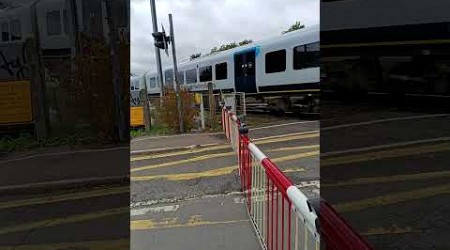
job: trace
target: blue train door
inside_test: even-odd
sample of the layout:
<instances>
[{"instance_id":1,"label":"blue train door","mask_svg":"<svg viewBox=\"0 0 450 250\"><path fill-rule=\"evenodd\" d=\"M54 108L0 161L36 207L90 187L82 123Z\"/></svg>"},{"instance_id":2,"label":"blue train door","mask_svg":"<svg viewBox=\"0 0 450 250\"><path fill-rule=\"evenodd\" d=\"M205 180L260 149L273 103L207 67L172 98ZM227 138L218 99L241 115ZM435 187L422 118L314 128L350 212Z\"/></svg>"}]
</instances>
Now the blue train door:
<instances>
[{"instance_id":1,"label":"blue train door","mask_svg":"<svg viewBox=\"0 0 450 250\"><path fill-rule=\"evenodd\" d=\"M239 52L234 55L235 75L235 86L236 92L255 93L257 92L255 74L255 49L254 49L243 51L244 52Z\"/></svg>"}]
</instances>

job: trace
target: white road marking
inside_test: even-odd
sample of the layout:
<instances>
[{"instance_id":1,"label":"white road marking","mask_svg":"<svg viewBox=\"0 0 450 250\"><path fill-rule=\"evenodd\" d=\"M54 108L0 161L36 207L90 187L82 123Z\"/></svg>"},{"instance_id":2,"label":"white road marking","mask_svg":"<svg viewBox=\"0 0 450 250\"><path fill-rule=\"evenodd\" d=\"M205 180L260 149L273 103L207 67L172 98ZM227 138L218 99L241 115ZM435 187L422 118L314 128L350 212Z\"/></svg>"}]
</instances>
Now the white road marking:
<instances>
[{"instance_id":1,"label":"white road marking","mask_svg":"<svg viewBox=\"0 0 450 250\"><path fill-rule=\"evenodd\" d=\"M355 153L369 151L383 149L395 147L407 146L416 144L425 143L437 142L444 141L449 141L450 137L438 137L440 138L436 138L419 140L410 141L397 143L386 144L374 146L365 147L342 150L333 151L325 153L321 153L319 156L324 157L342 154Z\"/></svg>"},{"instance_id":2,"label":"white road marking","mask_svg":"<svg viewBox=\"0 0 450 250\"><path fill-rule=\"evenodd\" d=\"M166 206L154 207L142 208L136 209L132 209L130 210L130 214L131 216L135 216L142 215L150 213L172 212L173 212L177 211L180 207L180 205L168 205Z\"/></svg>"},{"instance_id":3,"label":"white road marking","mask_svg":"<svg viewBox=\"0 0 450 250\"><path fill-rule=\"evenodd\" d=\"M353 123L343 124L334 126L326 127L322 127L321 130L322 131L337 129L343 128L360 126L372 124L387 122L394 121L407 120L420 119L427 118L440 117L449 116L450 114L434 114L430 115L410 116L402 117L398 117L383 119L374 120L370 121Z\"/></svg>"},{"instance_id":4,"label":"white road marking","mask_svg":"<svg viewBox=\"0 0 450 250\"><path fill-rule=\"evenodd\" d=\"M249 128L251 131L265 129L277 127L287 126L292 125L298 124L311 123L318 123L318 121L299 121L301 122L296 122L281 124L267 126L259 127L249 127Z\"/></svg>"}]
</instances>

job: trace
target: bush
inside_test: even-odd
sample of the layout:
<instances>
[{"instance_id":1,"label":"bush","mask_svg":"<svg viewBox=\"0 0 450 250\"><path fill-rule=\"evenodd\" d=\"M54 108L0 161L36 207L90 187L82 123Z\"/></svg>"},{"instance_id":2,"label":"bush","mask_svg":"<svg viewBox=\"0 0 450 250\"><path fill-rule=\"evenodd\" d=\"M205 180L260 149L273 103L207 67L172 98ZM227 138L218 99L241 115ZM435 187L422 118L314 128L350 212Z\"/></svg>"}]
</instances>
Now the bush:
<instances>
[{"instance_id":1,"label":"bush","mask_svg":"<svg viewBox=\"0 0 450 250\"><path fill-rule=\"evenodd\" d=\"M159 123L163 126L167 128L174 133L179 131L179 122L177 109L176 92L172 89L166 87L165 95L162 99L161 105L157 105L156 112L156 117ZM183 116L182 116L184 128L184 132L188 132L192 130L195 125L194 118L198 116L198 112L195 107L194 96L185 90L180 90L181 103Z\"/></svg>"}]
</instances>

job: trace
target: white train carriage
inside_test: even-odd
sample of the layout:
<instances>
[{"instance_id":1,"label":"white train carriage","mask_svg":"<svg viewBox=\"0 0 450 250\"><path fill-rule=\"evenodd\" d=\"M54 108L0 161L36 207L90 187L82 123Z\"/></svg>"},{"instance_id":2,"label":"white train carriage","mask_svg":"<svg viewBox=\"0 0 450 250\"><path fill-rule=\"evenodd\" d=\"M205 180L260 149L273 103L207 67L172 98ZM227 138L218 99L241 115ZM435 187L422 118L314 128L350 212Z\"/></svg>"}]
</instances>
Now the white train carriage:
<instances>
[{"instance_id":1,"label":"white train carriage","mask_svg":"<svg viewBox=\"0 0 450 250\"><path fill-rule=\"evenodd\" d=\"M179 65L178 74L181 86L193 92L206 92L208 82L213 82L214 92L241 92L258 97L272 95L279 95L283 100L286 95L292 96L318 94L320 77L319 58L320 49L319 40L320 26L316 25L276 37L249 44L219 53L199 58ZM146 73L143 77L147 86L149 95L159 95L161 84L158 84L157 72ZM165 86L173 86L173 67L163 67L163 78ZM288 102L286 106L292 106ZM289 102L293 101L289 97Z\"/></svg>"}]
</instances>

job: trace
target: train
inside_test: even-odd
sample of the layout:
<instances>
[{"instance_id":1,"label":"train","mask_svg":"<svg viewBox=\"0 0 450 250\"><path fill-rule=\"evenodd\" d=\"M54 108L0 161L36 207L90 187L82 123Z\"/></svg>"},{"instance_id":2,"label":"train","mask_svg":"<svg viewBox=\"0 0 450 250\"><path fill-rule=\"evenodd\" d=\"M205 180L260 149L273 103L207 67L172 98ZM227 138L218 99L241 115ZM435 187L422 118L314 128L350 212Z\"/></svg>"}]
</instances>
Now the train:
<instances>
[{"instance_id":1,"label":"train","mask_svg":"<svg viewBox=\"0 0 450 250\"><path fill-rule=\"evenodd\" d=\"M342 0L338 1L324 1L321 5L321 65L321 83L322 97L327 96L335 98L381 98L381 100L400 100L406 98L445 98L450 95L450 51L448 47L450 40L449 30L450 24L450 17L448 13L450 2L439 0L397 0L393 1L377 0Z\"/></svg>"},{"instance_id":2,"label":"train","mask_svg":"<svg viewBox=\"0 0 450 250\"><path fill-rule=\"evenodd\" d=\"M24 44L27 39L33 36L35 26L38 33L40 49L44 58L63 56L74 56L76 52L76 46L75 32L81 32L92 37L101 37L108 40L108 29L106 8L105 1L99 0L42 0L17 3L4 3L3 7L0 11L0 29L1 33L0 42L0 47L8 48L12 46ZM113 2L114 13L117 17L117 24L121 38L126 38L129 43L129 4L124 0L117 0ZM128 12L118 11L126 8Z\"/></svg>"},{"instance_id":3,"label":"train","mask_svg":"<svg viewBox=\"0 0 450 250\"><path fill-rule=\"evenodd\" d=\"M213 82L214 93L245 93L246 99L250 98L266 105L271 112L285 112L294 110L312 113L317 113L319 106L320 58L320 30L319 25L312 25L302 29L248 44L224 51L181 63L178 67L178 77L181 87L193 92L206 92L208 83ZM159 83L157 73L150 70L139 78L140 88L147 86L148 96L159 96L161 91L161 86L174 87L174 74L172 66L163 67L163 84Z\"/></svg>"}]
</instances>

